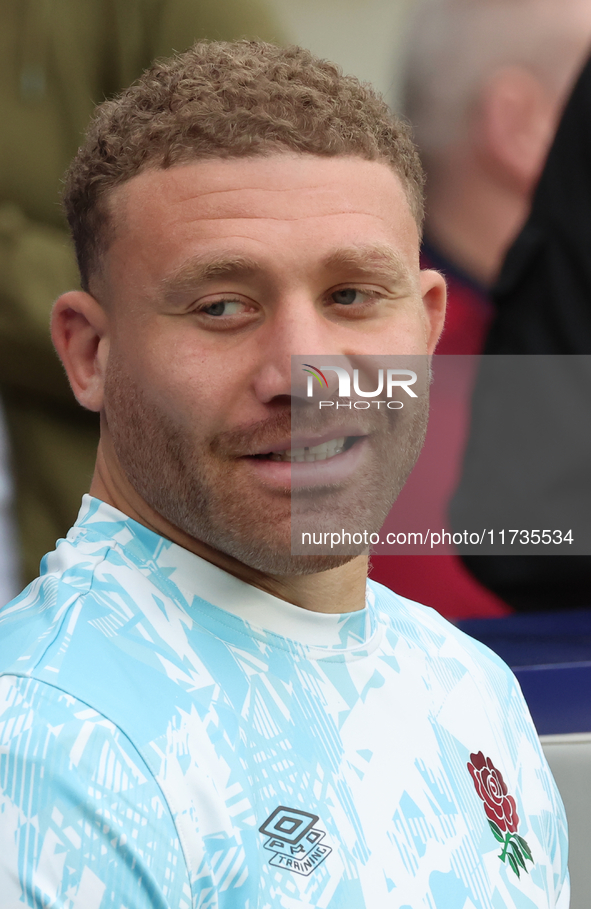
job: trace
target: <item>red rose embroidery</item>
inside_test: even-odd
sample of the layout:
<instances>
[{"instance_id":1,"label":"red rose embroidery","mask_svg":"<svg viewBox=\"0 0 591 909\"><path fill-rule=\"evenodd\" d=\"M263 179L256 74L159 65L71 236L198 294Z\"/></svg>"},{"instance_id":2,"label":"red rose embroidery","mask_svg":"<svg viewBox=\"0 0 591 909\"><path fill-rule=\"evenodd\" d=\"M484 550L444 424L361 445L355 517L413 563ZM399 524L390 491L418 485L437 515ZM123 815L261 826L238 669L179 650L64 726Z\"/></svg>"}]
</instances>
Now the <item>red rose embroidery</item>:
<instances>
[{"instance_id":1,"label":"red rose embroidery","mask_svg":"<svg viewBox=\"0 0 591 909\"><path fill-rule=\"evenodd\" d=\"M495 767L490 758L485 757L482 751L470 754L470 761L467 765L477 793L484 805L484 809L493 835L497 841L504 846L498 858L503 862L507 862L519 878L522 870L528 871L526 861L533 862L533 857L526 840L517 833L519 821L514 798L509 794L501 772Z\"/></svg>"},{"instance_id":2,"label":"red rose embroidery","mask_svg":"<svg viewBox=\"0 0 591 909\"><path fill-rule=\"evenodd\" d=\"M483 802L487 817L497 825L501 832L517 833L519 822L514 798L508 794L508 790L500 771L496 769L490 758L486 758L482 752L470 755L470 762L467 766L472 778L477 792Z\"/></svg>"}]
</instances>

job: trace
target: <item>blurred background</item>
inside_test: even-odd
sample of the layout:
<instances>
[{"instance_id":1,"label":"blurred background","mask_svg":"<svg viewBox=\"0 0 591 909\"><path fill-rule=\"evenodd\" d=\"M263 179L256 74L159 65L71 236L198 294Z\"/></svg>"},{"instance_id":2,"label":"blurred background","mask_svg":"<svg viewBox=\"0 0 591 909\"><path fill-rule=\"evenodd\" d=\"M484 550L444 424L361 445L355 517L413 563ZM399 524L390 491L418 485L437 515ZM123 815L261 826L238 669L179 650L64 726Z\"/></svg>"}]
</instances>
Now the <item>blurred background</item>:
<instances>
[{"instance_id":1,"label":"blurred background","mask_svg":"<svg viewBox=\"0 0 591 909\"><path fill-rule=\"evenodd\" d=\"M344 71L372 84L394 105L398 105L399 97L401 59L404 55L405 41L409 18L418 0L317 0L272 0L272 5L289 39L308 48L318 55L332 60L340 65Z\"/></svg>"}]
</instances>

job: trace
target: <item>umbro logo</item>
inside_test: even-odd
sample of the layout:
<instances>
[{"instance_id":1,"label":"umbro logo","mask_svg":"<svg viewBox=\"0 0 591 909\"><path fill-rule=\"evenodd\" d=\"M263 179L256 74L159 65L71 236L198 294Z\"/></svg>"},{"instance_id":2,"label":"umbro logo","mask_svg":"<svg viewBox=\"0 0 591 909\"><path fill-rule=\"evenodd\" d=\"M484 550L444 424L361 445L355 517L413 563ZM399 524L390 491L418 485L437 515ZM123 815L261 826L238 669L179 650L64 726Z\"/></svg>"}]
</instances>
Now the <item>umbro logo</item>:
<instances>
[{"instance_id":1,"label":"umbro logo","mask_svg":"<svg viewBox=\"0 0 591 909\"><path fill-rule=\"evenodd\" d=\"M332 851L330 847L322 843L326 833L315 826L319 819L317 815L284 806L279 806L265 821L258 830L267 837L263 847L273 853L269 861L272 866L283 868L301 875L308 876L321 864Z\"/></svg>"}]
</instances>

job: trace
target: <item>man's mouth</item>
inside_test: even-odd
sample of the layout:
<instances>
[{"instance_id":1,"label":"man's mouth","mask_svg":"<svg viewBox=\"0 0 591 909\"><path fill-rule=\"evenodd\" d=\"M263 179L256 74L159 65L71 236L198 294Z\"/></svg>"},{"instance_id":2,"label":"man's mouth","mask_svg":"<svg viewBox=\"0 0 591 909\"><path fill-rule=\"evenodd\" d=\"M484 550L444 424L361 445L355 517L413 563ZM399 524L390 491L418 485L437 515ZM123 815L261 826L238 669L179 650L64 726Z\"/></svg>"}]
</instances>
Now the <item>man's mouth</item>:
<instances>
[{"instance_id":1,"label":"man's mouth","mask_svg":"<svg viewBox=\"0 0 591 909\"><path fill-rule=\"evenodd\" d=\"M326 441L316 445L295 448L258 454L253 456L259 459L292 463L324 461L334 457L350 449L360 437L356 436L343 436Z\"/></svg>"}]
</instances>

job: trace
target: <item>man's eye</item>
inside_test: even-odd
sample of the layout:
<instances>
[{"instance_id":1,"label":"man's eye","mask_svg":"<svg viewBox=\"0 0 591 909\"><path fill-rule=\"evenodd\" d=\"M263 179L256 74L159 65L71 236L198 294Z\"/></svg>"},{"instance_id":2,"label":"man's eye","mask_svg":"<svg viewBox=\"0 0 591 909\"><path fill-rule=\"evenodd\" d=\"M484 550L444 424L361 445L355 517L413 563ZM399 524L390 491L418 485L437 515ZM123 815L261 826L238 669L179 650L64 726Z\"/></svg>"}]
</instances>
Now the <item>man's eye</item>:
<instances>
[{"instance_id":1,"label":"man's eye","mask_svg":"<svg viewBox=\"0 0 591 909\"><path fill-rule=\"evenodd\" d=\"M244 309L244 305L241 301L222 300L213 303L203 308L201 312L211 316L231 316L239 313Z\"/></svg>"},{"instance_id":2,"label":"man's eye","mask_svg":"<svg viewBox=\"0 0 591 909\"><path fill-rule=\"evenodd\" d=\"M361 299L364 295L358 290L354 288L345 288L332 293L331 297L335 303L342 305L351 305L357 302L361 302Z\"/></svg>"}]
</instances>

